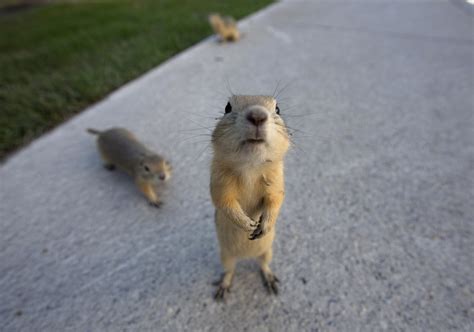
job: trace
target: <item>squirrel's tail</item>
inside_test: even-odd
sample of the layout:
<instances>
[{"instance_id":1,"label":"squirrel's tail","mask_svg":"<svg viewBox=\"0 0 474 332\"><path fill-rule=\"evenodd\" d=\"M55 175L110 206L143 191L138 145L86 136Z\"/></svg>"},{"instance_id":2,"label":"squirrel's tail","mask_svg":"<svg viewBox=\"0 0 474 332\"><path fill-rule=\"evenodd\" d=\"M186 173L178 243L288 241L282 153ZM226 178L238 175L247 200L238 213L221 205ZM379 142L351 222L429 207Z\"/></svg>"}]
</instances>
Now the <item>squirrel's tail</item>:
<instances>
[{"instance_id":1,"label":"squirrel's tail","mask_svg":"<svg viewBox=\"0 0 474 332\"><path fill-rule=\"evenodd\" d=\"M88 127L87 132L94 135L100 135L102 132L98 130L90 128L89 129Z\"/></svg>"},{"instance_id":2,"label":"squirrel's tail","mask_svg":"<svg viewBox=\"0 0 474 332\"><path fill-rule=\"evenodd\" d=\"M216 31L225 25L224 22L224 21L220 15L220 14L215 13L211 13L208 17L208 20L212 28Z\"/></svg>"}]
</instances>

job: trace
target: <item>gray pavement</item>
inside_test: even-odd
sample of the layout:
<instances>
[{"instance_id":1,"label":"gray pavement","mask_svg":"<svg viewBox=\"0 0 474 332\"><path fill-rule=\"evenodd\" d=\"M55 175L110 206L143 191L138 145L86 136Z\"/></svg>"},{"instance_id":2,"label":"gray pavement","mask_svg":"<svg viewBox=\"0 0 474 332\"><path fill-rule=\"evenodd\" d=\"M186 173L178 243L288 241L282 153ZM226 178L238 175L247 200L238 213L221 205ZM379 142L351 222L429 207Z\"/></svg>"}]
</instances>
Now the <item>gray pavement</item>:
<instances>
[{"instance_id":1,"label":"gray pavement","mask_svg":"<svg viewBox=\"0 0 474 332\"><path fill-rule=\"evenodd\" d=\"M0 331L175 331L179 330L214 331L474 331L474 262L473 258L474 176L474 45L472 13L461 1L413 1L291 1L278 3L240 22L245 38L237 44L220 45L208 39L130 83L18 153L0 167ZM271 94L279 82L281 112L295 131L293 148L286 161L286 199L279 220L272 267L282 281L280 297L266 295L255 262L240 263L227 304L214 304L212 283L221 273L208 188L210 151L207 134L224 108L230 89L237 94ZM117 125L128 127L152 147L170 157L176 173L166 189L166 204L161 210L148 206L127 176L103 170L92 137L84 132L86 127L104 128Z\"/></svg>"}]
</instances>

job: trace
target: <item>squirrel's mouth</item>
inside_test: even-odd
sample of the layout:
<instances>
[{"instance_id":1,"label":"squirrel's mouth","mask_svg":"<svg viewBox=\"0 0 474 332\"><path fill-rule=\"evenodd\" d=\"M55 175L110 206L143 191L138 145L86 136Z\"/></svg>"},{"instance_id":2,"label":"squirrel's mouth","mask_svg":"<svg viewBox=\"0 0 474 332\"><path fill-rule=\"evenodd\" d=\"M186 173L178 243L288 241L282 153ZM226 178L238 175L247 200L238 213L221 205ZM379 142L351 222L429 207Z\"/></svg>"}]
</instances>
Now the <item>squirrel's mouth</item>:
<instances>
[{"instance_id":1,"label":"squirrel's mouth","mask_svg":"<svg viewBox=\"0 0 474 332\"><path fill-rule=\"evenodd\" d=\"M257 139L246 139L248 140L244 141L244 144L249 144L253 145L256 144L256 145L265 143L265 140L261 138Z\"/></svg>"}]
</instances>

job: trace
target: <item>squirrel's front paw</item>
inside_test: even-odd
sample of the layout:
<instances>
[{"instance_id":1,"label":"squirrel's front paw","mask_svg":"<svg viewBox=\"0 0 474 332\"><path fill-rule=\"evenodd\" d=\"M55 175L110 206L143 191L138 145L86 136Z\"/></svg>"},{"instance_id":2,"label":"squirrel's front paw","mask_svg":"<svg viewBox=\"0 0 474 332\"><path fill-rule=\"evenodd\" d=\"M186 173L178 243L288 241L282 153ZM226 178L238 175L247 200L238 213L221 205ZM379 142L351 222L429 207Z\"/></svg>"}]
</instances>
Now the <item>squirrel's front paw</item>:
<instances>
[{"instance_id":1,"label":"squirrel's front paw","mask_svg":"<svg viewBox=\"0 0 474 332\"><path fill-rule=\"evenodd\" d=\"M163 205L163 202L161 201L149 201L149 204L154 207L159 208Z\"/></svg>"},{"instance_id":2,"label":"squirrel's front paw","mask_svg":"<svg viewBox=\"0 0 474 332\"><path fill-rule=\"evenodd\" d=\"M249 240L253 240L258 239L265 235L266 233L266 231L262 225L261 223L251 234L249 237Z\"/></svg>"},{"instance_id":3,"label":"squirrel's front paw","mask_svg":"<svg viewBox=\"0 0 474 332\"><path fill-rule=\"evenodd\" d=\"M253 233L258 227L261 224L259 223L261 222L250 219L250 220L246 225L246 231L249 232Z\"/></svg>"},{"instance_id":4,"label":"squirrel's front paw","mask_svg":"<svg viewBox=\"0 0 474 332\"><path fill-rule=\"evenodd\" d=\"M262 221L263 217L263 215L259 220L257 228L253 231L249 237L250 240L254 240L263 237L267 232L268 234L268 227L266 227L267 223Z\"/></svg>"}]
</instances>

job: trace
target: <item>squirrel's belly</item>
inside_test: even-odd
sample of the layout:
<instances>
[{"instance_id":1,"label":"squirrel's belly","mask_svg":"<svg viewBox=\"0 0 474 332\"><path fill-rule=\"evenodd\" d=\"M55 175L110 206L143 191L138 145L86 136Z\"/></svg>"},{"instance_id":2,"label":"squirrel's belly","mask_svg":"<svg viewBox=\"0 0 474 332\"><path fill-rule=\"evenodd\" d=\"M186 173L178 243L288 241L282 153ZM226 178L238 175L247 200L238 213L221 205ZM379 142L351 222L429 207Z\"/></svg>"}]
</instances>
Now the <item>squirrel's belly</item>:
<instances>
[{"instance_id":1,"label":"squirrel's belly","mask_svg":"<svg viewBox=\"0 0 474 332\"><path fill-rule=\"evenodd\" d=\"M260 256L273 246L272 244L275 234L274 228L266 235L259 239L253 240L249 240L249 234L238 227L221 215L216 218L216 230L221 250L235 257L242 258L252 258Z\"/></svg>"}]
</instances>

